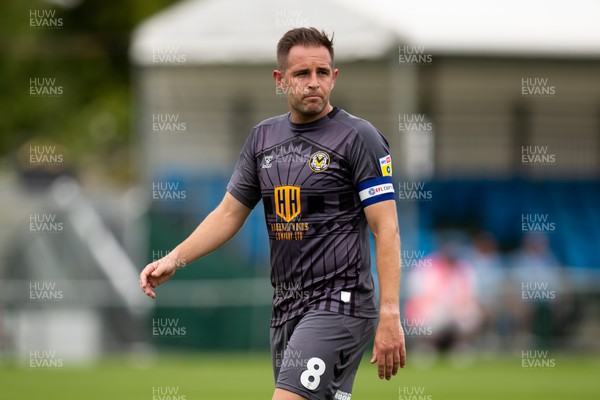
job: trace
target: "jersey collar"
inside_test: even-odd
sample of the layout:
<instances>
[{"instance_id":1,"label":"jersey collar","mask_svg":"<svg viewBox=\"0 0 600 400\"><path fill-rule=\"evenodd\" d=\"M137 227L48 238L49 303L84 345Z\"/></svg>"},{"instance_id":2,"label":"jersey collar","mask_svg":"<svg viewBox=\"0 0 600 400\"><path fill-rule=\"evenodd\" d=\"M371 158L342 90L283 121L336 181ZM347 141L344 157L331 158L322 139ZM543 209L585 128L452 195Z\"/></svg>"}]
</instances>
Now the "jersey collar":
<instances>
[{"instance_id":1,"label":"jersey collar","mask_svg":"<svg viewBox=\"0 0 600 400\"><path fill-rule=\"evenodd\" d=\"M314 121L308 122L310 123L305 123L301 124L293 123L290 118L291 114L292 113L288 112L287 117L290 126L292 130L297 131L303 131L316 128L325 124L331 119L338 113L340 109L334 106L332 110L326 115Z\"/></svg>"}]
</instances>

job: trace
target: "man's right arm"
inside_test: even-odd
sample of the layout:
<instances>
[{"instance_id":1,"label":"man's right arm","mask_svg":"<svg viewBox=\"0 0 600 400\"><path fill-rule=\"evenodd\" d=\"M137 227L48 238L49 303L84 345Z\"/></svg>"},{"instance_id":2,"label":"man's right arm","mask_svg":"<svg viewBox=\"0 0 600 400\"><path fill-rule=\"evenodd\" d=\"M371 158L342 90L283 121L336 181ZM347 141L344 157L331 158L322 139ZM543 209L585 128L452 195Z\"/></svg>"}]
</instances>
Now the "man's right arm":
<instances>
[{"instance_id":1,"label":"man's right arm","mask_svg":"<svg viewBox=\"0 0 600 400\"><path fill-rule=\"evenodd\" d=\"M219 205L199 225L190 236L163 258L147 265L140 275L140 286L143 292L153 298L157 297L153 289L171 278L178 268L205 256L221 246L234 236L243 225L252 210L227 192Z\"/></svg>"}]
</instances>

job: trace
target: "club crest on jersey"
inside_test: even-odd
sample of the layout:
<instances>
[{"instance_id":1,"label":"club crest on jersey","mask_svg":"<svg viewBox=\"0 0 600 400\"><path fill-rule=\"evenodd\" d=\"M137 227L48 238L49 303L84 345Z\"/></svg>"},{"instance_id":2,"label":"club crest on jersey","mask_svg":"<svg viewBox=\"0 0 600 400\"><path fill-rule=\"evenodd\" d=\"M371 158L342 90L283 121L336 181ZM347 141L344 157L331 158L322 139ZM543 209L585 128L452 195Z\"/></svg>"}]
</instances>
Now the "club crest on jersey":
<instances>
[{"instance_id":1,"label":"club crest on jersey","mask_svg":"<svg viewBox=\"0 0 600 400\"><path fill-rule=\"evenodd\" d=\"M325 171L329 167L330 163L330 158L329 154L324 151L317 151L311 155L309 161L309 165L312 171L319 173Z\"/></svg>"},{"instance_id":2,"label":"club crest on jersey","mask_svg":"<svg viewBox=\"0 0 600 400\"><path fill-rule=\"evenodd\" d=\"M300 186L291 186L279 186L274 188L275 211L277 215L281 217L284 221L289 222L299 215L301 211L300 194Z\"/></svg>"},{"instance_id":3,"label":"club crest on jersey","mask_svg":"<svg viewBox=\"0 0 600 400\"><path fill-rule=\"evenodd\" d=\"M386 155L386 156L379 159L381 169L383 177L384 176L392 176L392 162L391 157L390 155Z\"/></svg>"}]
</instances>

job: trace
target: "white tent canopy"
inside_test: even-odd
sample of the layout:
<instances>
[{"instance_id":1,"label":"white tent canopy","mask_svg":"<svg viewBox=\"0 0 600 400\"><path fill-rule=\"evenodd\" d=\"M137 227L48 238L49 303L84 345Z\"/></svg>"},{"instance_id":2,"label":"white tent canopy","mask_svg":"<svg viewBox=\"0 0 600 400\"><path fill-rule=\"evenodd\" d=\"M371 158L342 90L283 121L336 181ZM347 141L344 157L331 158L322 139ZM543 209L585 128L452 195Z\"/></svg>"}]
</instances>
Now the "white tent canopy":
<instances>
[{"instance_id":1,"label":"white tent canopy","mask_svg":"<svg viewBox=\"0 0 600 400\"><path fill-rule=\"evenodd\" d=\"M563 57L590 57L597 58L600 54L600 2L596 0L525 0L484 1L480 0L331 0L357 11L366 16L376 19L380 24L393 30L412 45L425 47L426 51L433 53L516 55Z\"/></svg>"},{"instance_id":2,"label":"white tent canopy","mask_svg":"<svg viewBox=\"0 0 600 400\"><path fill-rule=\"evenodd\" d=\"M251 63L275 62L275 50L277 42L284 32L294 27L305 26L315 26L329 33L335 32L335 59L346 60L379 58L396 44L398 39L395 32L376 23L374 19L366 18L357 12L327 0L305 0L301 2L274 0L187 0L173 6L144 22L134 33L130 53L135 64L146 65L153 63L153 56L156 51L174 51L185 56L186 62L201 64L246 62Z\"/></svg>"},{"instance_id":3,"label":"white tent canopy","mask_svg":"<svg viewBox=\"0 0 600 400\"><path fill-rule=\"evenodd\" d=\"M416 46L422 46L428 53L514 55L573 57L598 57L600 53L600 25L596 21L600 13L600 2L592 0L572 0L567 3L543 0L508 0L501 2L470 0L447 1L443 0L306 0L301 2L285 0L187 0L173 6L142 23L134 33L130 55L136 65L152 65L154 53L167 50L185 56L187 62L201 64L244 62L251 63L274 62L276 42L287 29L299 26L314 26L335 33L336 58L340 60L367 59L380 57L399 41Z\"/></svg>"}]
</instances>

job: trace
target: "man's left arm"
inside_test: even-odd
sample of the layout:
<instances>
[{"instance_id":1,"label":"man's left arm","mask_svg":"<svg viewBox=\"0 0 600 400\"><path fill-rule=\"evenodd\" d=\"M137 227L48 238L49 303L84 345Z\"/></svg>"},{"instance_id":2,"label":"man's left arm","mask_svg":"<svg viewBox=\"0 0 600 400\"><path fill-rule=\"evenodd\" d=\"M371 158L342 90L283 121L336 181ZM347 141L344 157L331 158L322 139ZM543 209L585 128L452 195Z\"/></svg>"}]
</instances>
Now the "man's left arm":
<instances>
[{"instance_id":1,"label":"man's left arm","mask_svg":"<svg viewBox=\"0 0 600 400\"><path fill-rule=\"evenodd\" d=\"M378 327L376 332L371 363L377 363L379 378L390 380L392 375L396 375L399 367L404 368L406 355L404 335L400 320L399 298L401 275L400 246L400 239L395 200L386 200L365 207L364 211L369 225L374 237L376 249L376 266L378 274L380 293L380 315Z\"/></svg>"}]
</instances>

